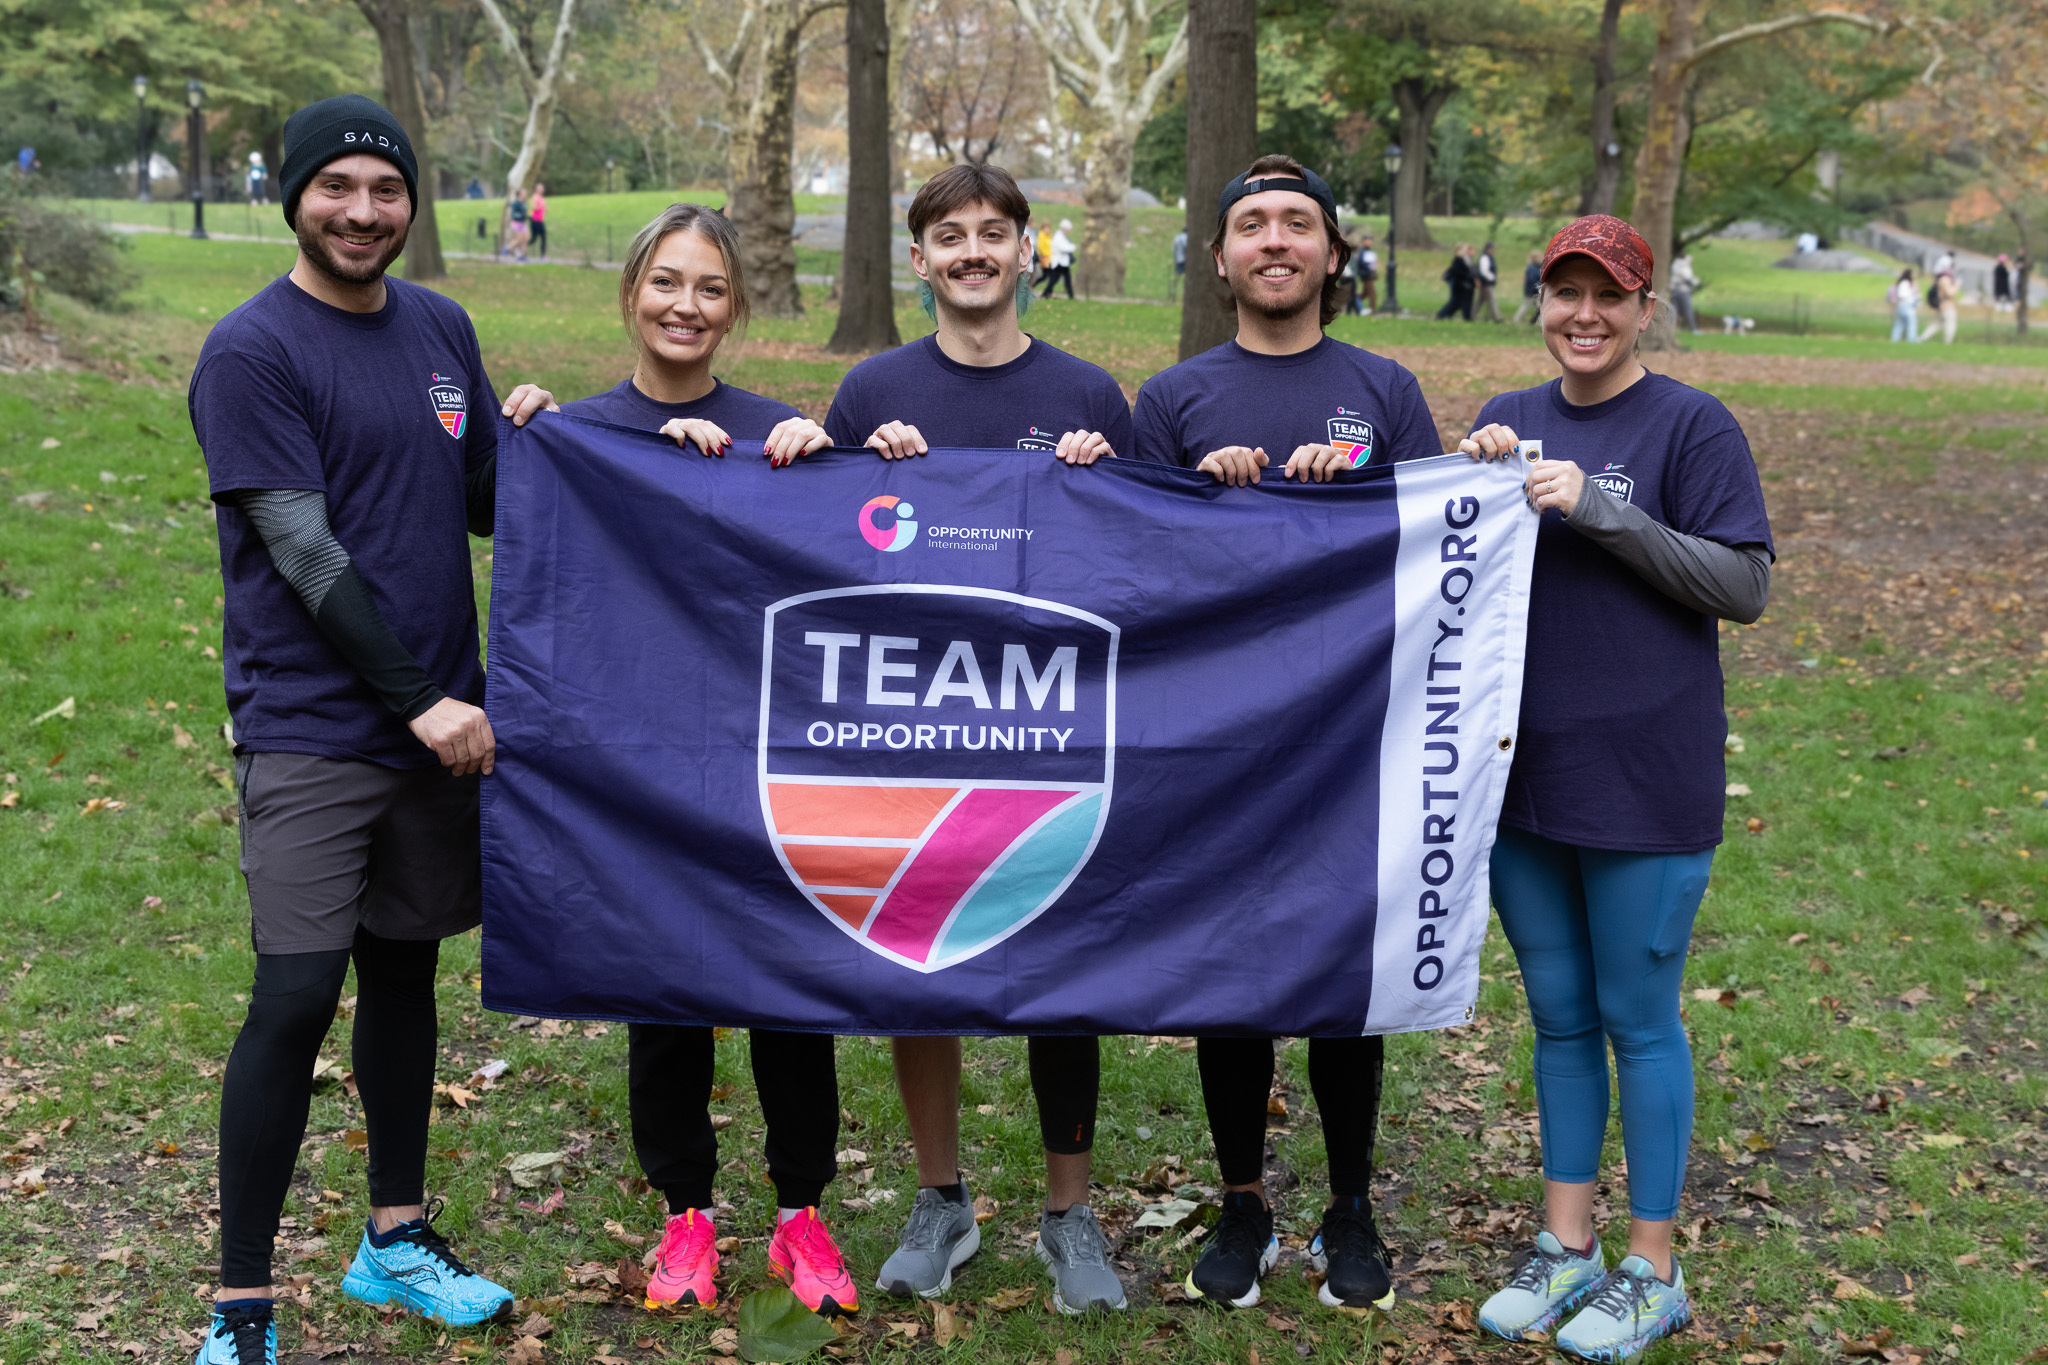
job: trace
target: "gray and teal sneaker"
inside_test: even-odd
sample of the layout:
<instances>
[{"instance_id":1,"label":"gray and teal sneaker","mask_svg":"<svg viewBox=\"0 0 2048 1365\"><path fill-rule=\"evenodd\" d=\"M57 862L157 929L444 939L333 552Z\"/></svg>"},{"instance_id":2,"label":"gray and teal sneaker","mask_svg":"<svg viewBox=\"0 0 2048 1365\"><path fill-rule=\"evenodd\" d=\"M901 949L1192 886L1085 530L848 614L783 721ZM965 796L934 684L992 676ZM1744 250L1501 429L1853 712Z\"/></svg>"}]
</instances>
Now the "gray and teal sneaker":
<instances>
[{"instance_id":1,"label":"gray and teal sneaker","mask_svg":"<svg viewBox=\"0 0 2048 1365\"><path fill-rule=\"evenodd\" d=\"M511 1292L468 1269L431 1225L443 1206L438 1198L429 1205L425 1217L400 1225L380 1238L367 1226L343 1282L344 1294L371 1305L397 1305L450 1326L470 1326L488 1321L507 1311L513 1299Z\"/></svg>"},{"instance_id":2,"label":"gray and teal sneaker","mask_svg":"<svg viewBox=\"0 0 2048 1365\"><path fill-rule=\"evenodd\" d=\"M218 1302L206 1337L195 1360L195 1365L278 1365L276 1333L270 1299L247 1299Z\"/></svg>"},{"instance_id":3,"label":"gray and teal sneaker","mask_svg":"<svg viewBox=\"0 0 2048 1365\"><path fill-rule=\"evenodd\" d=\"M949 1290L953 1272L979 1249L979 1227L963 1180L960 1187L961 1201L948 1200L935 1188L920 1188L896 1250L883 1264L876 1286L886 1293L935 1298Z\"/></svg>"},{"instance_id":4,"label":"gray and teal sneaker","mask_svg":"<svg viewBox=\"0 0 2048 1365\"><path fill-rule=\"evenodd\" d=\"M1122 1310L1127 1304L1125 1289L1109 1263L1106 1237L1090 1207L1076 1204L1062 1213L1041 1212L1036 1254L1046 1265L1055 1285L1054 1305L1062 1314L1077 1315L1093 1310Z\"/></svg>"},{"instance_id":5,"label":"gray and teal sneaker","mask_svg":"<svg viewBox=\"0 0 2048 1365\"><path fill-rule=\"evenodd\" d=\"M1659 1279L1647 1259L1630 1254L1605 1279L1586 1305L1557 1333L1553 1343L1561 1350L1590 1361L1617 1362L1628 1360L1659 1339L1679 1331L1691 1320L1692 1312L1681 1269L1674 1257L1670 1282Z\"/></svg>"},{"instance_id":6,"label":"gray and teal sneaker","mask_svg":"<svg viewBox=\"0 0 2048 1365\"><path fill-rule=\"evenodd\" d=\"M1527 1332L1549 1333L1595 1292L1606 1274L1597 1239L1586 1256L1566 1248L1553 1233L1542 1231L1533 1249L1525 1252L1505 1286L1490 1297L1481 1308L1477 1318L1482 1328L1507 1340L1520 1341Z\"/></svg>"}]
</instances>

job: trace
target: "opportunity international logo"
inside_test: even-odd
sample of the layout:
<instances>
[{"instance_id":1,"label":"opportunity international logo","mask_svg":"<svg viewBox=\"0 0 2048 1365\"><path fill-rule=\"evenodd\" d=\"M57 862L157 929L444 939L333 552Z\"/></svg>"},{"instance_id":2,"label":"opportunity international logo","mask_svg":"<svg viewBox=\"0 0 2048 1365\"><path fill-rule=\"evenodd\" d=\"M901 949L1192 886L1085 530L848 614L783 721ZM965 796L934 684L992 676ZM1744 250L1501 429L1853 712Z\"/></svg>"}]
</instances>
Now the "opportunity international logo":
<instances>
[{"instance_id":1,"label":"opportunity international logo","mask_svg":"<svg viewBox=\"0 0 2048 1365\"><path fill-rule=\"evenodd\" d=\"M941 970L987 951L1051 910L1091 858L1108 815L1114 766L1115 674L1119 628L1101 617L1057 602L993 590L947 585L880 585L825 590L783 599L765 611L758 764L759 795L768 840L792 885L830 925L878 955L922 973Z\"/></svg>"},{"instance_id":2,"label":"opportunity international logo","mask_svg":"<svg viewBox=\"0 0 2048 1365\"><path fill-rule=\"evenodd\" d=\"M914 507L896 496L884 494L874 497L864 504L858 513L858 523L861 534L870 545L879 550L890 552L903 550L916 538L918 523L912 519ZM877 513L893 513L892 523L885 527L877 522Z\"/></svg>"}]
</instances>

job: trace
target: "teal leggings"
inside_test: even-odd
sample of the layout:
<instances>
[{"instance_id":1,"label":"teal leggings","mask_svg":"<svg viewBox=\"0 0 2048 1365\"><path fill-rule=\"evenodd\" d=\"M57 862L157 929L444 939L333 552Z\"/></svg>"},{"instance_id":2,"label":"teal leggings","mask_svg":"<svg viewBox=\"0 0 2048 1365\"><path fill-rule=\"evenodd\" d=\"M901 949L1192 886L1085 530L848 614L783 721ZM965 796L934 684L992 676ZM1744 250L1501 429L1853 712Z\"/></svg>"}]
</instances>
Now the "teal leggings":
<instances>
[{"instance_id":1,"label":"teal leggings","mask_svg":"<svg viewBox=\"0 0 2048 1365\"><path fill-rule=\"evenodd\" d=\"M1609 1111L1608 1042L1612 1043L1618 1077L1631 1213L1655 1222L1677 1216L1692 1128L1694 1099L1691 1053L1679 1012L1683 966L1696 912L1706 888L1714 850L1674 854L1619 852L1566 844L1502 826L1491 861L1491 896L1519 964L1536 1032L1534 1071L1545 1177L1562 1183L1587 1183L1596 1180Z\"/></svg>"}]
</instances>

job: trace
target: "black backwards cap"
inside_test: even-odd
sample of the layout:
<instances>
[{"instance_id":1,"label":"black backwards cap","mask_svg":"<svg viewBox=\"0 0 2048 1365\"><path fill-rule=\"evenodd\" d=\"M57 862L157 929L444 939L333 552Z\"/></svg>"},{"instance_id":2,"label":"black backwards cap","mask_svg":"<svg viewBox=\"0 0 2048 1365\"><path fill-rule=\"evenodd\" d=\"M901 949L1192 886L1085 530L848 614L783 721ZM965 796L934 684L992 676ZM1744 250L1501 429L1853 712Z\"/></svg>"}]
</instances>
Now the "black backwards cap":
<instances>
[{"instance_id":1,"label":"black backwards cap","mask_svg":"<svg viewBox=\"0 0 2048 1365\"><path fill-rule=\"evenodd\" d=\"M1224 221L1232 204L1248 196L1272 190L1282 190L1306 195L1315 201L1333 221L1338 217L1333 193L1327 183L1312 170L1304 168L1300 176L1285 173L1268 175L1255 179L1248 178L1249 172L1239 175L1227 184L1218 199L1218 225Z\"/></svg>"},{"instance_id":2,"label":"black backwards cap","mask_svg":"<svg viewBox=\"0 0 2048 1365\"><path fill-rule=\"evenodd\" d=\"M412 217L416 218L419 202L417 159L408 138L394 116L377 102L358 94L345 94L317 102L292 113L283 129L283 159L280 174L281 203L287 224L295 226L295 214L304 189L323 167L341 157L356 154L374 155L392 163L403 177L409 197Z\"/></svg>"}]
</instances>

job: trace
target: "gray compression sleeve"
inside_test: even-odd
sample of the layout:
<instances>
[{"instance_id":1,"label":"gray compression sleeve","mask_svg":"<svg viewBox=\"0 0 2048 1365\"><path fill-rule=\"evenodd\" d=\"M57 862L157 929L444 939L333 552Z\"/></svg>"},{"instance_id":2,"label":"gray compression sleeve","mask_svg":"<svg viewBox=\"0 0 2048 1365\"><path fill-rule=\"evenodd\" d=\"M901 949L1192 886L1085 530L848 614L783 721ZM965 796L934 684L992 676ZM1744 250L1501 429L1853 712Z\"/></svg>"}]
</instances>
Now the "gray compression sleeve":
<instances>
[{"instance_id":1,"label":"gray compression sleeve","mask_svg":"<svg viewBox=\"0 0 2048 1365\"><path fill-rule=\"evenodd\" d=\"M330 588L349 566L349 557L330 530L324 493L317 490L248 490L235 497L236 505L251 519L279 571L316 617Z\"/></svg>"},{"instance_id":2,"label":"gray compression sleeve","mask_svg":"<svg viewBox=\"0 0 2048 1365\"><path fill-rule=\"evenodd\" d=\"M1647 513L1588 480L1583 486L1576 511L1567 520L1567 524L1629 565L1645 582L1679 603L1700 612L1746 624L1759 618L1768 602L1771 556L1761 544L1732 546L1680 533L1652 519Z\"/></svg>"}]
</instances>

